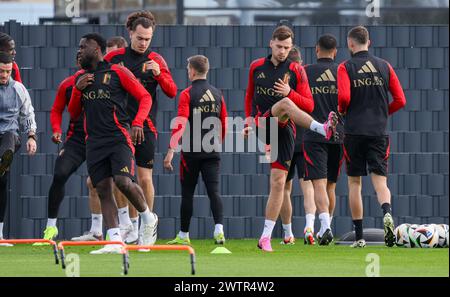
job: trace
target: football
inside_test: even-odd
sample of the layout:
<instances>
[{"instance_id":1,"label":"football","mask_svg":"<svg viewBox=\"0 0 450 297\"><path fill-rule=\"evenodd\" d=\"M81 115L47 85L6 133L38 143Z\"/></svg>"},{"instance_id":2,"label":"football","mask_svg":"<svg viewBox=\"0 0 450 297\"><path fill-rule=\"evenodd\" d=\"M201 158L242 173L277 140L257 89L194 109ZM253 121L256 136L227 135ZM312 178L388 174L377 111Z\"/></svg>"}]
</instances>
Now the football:
<instances>
[{"instance_id":1,"label":"football","mask_svg":"<svg viewBox=\"0 0 450 297\"><path fill-rule=\"evenodd\" d=\"M418 247L425 248L434 248L438 246L438 235L435 231L435 224L428 224L426 225L421 225L417 228L414 230L413 235L414 238L416 243L417 243Z\"/></svg>"},{"instance_id":2,"label":"football","mask_svg":"<svg viewBox=\"0 0 450 297\"><path fill-rule=\"evenodd\" d=\"M441 248L446 246L446 234L447 232L444 224L436 224L435 227L435 231L436 235L438 238L438 247L442 247Z\"/></svg>"},{"instance_id":3,"label":"football","mask_svg":"<svg viewBox=\"0 0 450 297\"><path fill-rule=\"evenodd\" d=\"M420 226L416 224L411 224L408 228L406 233L404 234L403 235L404 247L410 248L414 248L417 247L417 243L414 237L414 230Z\"/></svg>"},{"instance_id":4,"label":"football","mask_svg":"<svg viewBox=\"0 0 450 297\"><path fill-rule=\"evenodd\" d=\"M394 231L395 237L396 245L400 247L404 247L409 241L408 232L410 225L405 223L398 226L397 227Z\"/></svg>"}]
</instances>

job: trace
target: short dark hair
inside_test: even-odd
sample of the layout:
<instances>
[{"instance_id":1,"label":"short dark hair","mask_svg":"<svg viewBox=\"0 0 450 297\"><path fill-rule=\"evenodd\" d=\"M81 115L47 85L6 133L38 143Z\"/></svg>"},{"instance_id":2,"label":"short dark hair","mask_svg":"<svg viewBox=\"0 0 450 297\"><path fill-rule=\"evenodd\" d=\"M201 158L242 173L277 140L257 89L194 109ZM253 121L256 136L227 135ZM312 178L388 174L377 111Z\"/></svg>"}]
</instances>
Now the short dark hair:
<instances>
[{"instance_id":1,"label":"short dark hair","mask_svg":"<svg viewBox=\"0 0 450 297\"><path fill-rule=\"evenodd\" d=\"M189 64L194 70L200 74L206 74L209 70L209 61L207 57L202 55L196 55L189 57L187 60Z\"/></svg>"},{"instance_id":2,"label":"short dark hair","mask_svg":"<svg viewBox=\"0 0 450 297\"><path fill-rule=\"evenodd\" d=\"M5 64L13 63L13 57L9 54L5 52L0 52L0 63Z\"/></svg>"},{"instance_id":3,"label":"short dark hair","mask_svg":"<svg viewBox=\"0 0 450 297\"><path fill-rule=\"evenodd\" d=\"M292 41L294 41L294 34L292 30L287 26L285 25L284 25L277 27L273 32L272 36L272 40L279 39L277 40L283 41L289 38L292 38Z\"/></svg>"},{"instance_id":4,"label":"short dark hair","mask_svg":"<svg viewBox=\"0 0 450 297\"><path fill-rule=\"evenodd\" d=\"M107 42L107 47L111 47L116 46L119 48L123 48L128 46L128 44L125 38L121 36L116 36L109 38Z\"/></svg>"},{"instance_id":5,"label":"short dark hair","mask_svg":"<svg viewBox=\"0 0 450 297\"><path fill-rule=\"evenodd\" d=\"M296 62L301 64L302 62L302 57L300 49L297 45L294 45L289 53L288 58L289 59L292 61Z\"/></svg>"},{"instance_id":6,"label":"short dark hair","mask_svg":"<svg viewBox=\"0 0 450 297\"><path fill-rule=\"evenodd\" d=\"M128 15L127 20L125 25L127 29L131 31L135 31L135 30L138 25L142 25L143 27L147 29L147 28L152 27L153 31L155 30L156 25L156 21L154 15L149 11L138 11Z\"/></svg>"},{"instance_id":7,"label":"short dark hair","mask_svg":"<svg viewBox=\"0 0 450 297\"><path fill-rule=\"evenodd\" d=\"M100 34L96 33L90 33L83 36L81 37L88 40L93 40L100 46L102 53L104 53L106 49L106 41Z\"/></svg>"},{"instance_id":8,"label":"short dark hair","mask_svg":"<svg viewBox=\"0 0 450 297\"><path fill-rule=\"evenodd\" d=\"M9 43L14 39L11 36L3 32L0 32L0 48L3 49L7 47L9 47Z\"/></svg>"},{"instance_id":9,"label":"short dark hair","mask_svg":"<svg viewBox=\"0 0 450 297\"><path fill-rule=\"evenodd\" d=\"M318 39L317 44L322 50L329 51L333 50L337 48L337 41L334 35L330 34L324 34Z\"/></svg>"},{"instance_id":10,"label":"short dark hair","mask_svg":"<svg viewBox=\"0 0 450 297\"><path fill-rule=\"evenodd\" d=\"M369 38L369 33L367 29L363 26L358 26L351 29L348 34L348 38L350 38L354 40L358 43L361 44L365 44L368 42Z\"/></svg>"}]
</instances>

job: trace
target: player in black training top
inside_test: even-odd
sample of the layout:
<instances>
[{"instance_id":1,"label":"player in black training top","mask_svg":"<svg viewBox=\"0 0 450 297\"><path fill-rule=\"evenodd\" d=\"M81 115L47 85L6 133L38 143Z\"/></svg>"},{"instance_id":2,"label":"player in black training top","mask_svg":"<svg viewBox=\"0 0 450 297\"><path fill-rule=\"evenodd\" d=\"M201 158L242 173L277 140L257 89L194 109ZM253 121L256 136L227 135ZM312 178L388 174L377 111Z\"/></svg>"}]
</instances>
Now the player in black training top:
<instances>
[{"instance_id":1,"label":"player in black training top","mask_svg":"<svg viewBox=\"0 0 450 297\"><path fill-rule=\"evenodd\" d=\"M391 195L387 185L387 168L390 149L390 144L386 129L388 116L402 108L406 103L403 90L396 74L391 65L386 61L372 55L367 51L370 45L369 34L366 28L361 25L350 30L347 37L347 44L352 56L350 59L340 64L338 68L338 109L341 114L345 114L344 137L344 155L346 160L349 189L349 200L352 217L355 228L356 240L351 247L365 247L362 224L363 214L361 191L361 176L367 175L367 167L371 175L372 183L377 194L378 200L383 210L384 219L385 242L387 246L393 246L395 241L393 219L391 213ZM393 101L389 103L389 91L392 95Z\"/></svg>"},{"instance_id":2,"label":"player in black training top","mask_svg":"<svg viewBox=\"0 0 450 297\"><path fill-rule=\"evenodd\" d=\"M143 240L145 245L153 245L156 239L157 216L148 209L142 189L135 182L135 167L133 142L140 144L144 140L143 123L152 103L150 95L137 80L131 72L124 67L103 61L103 53L106 47L106 42L103 37L95 33L83 35L79 43L80 64L84 71L77 76L68 109L71 115L72 120L76 120L84 111L85 121L86 145L86 158L89 176L100 198L105 225L111 241L122 241L118 227L117 208L113 195L113 182L121 190L140 213L143 223ZM131 138L129 132L130 119L126 111L127 97L128 92L139 102L139 109L136 116L132 121ZM120 253L122 246L112 244L92 253Z\"/></svg>"},{"instance_id":3,"label":"player in black training top","mask_svg":"<svg viewBox=\"0 0 450 297\"><path fill-rule=\"evenodd\" d=\"M153 102L152 107L144 122L145 141L140 145L136 145L136 158L138 178L139 183L143 189L150 209L153 209L154 193L154 189L152 181L152 177L155 149L157 136L156 119L158 105L157 94L156 90L159 85L166 96L170 98L175 98L177 91L177 87L173 79L167 64L161 55L153 51L150 47L151 42L156 26L155 20L151 12L147 11L139 11L129 15L126 24L127 29L130 35L131 42L129 46L112 52L105 56L105 60L115 64L121 64L130 70L152 96ZM134 99L130 97L127 111L133 118L137 111L137 105Z\"/></svg>"},{"instance_id":4,"label":"player in black training top","mask_svg":"<svg viewBox=\"0 0 450 297\"><path fill-rule=\"evenodd\" d=\"M342 140L332 138L327 140L322 137L317 137L316 133L306 131L303 137L304 154L305 162L305 180L311 180L313 184L315 201L321 224L321 228L317 234L319 245L327 245L332 241L333 237L331 229L331 220L335 206L335 190L343 155L342 148ZM308 76L309 83L314 100L315 107L312 116L320 122L327 118L330 112L337 112L338 101L337 94L337 72L338 64L334 62L337 51L337 42L335 36L328 34L320 36L316 46L317 63L305 66L305 70ZM343 133L343 127L341 123L337 127L337 131L341 136Z\"/></svg>"},{"instance_id":5,"label":"player in black training top","mask_svg":"<svg viewBox=\"0 0 450 297\"><path fill-rule=\"evenodd\" d=\"M288 26L280 26L274 30L270 44L272 54L265 58L257 59L251 64L245 102L245 110L247 125L243 131L245 137L251 132L253 123L260 127L256 131L259 138L266 133L266 144L271 146L271 151L278 152L276 160L272 160L270 179L271 188L267 205L265 225L262 235L257 246L264 251L272 252L271 235L283 201L283 196L286 180L294 149L295 129L295 124L305 128L311 129L329 138L334 134L336 119L334 114L330 114L330 119L324 124L314 121L308 113L313 110L313 100L310 91L306 74L302 66L287 59L289 53L293 45L294 34ZM270 121L272 117L278 119L278 138L276 143L270 143Z\"/></svg>"},{"instance_id":6,"label":"player in black training top","mask_svg":"<svg viewBox=\"0 0 450 297\"><path fill-rule=\"evenodd\" d=\"M43 239L54 240L58 234L58 229L56 225L59 209L65 195L65 184L73 173L82 165L86 158L86 148L84 126L84 116L82 115L75 121L70 121L64 144L59 153L55 163L52 183L49 189L48 198L48 215L46 227L44 231ZM64 109L68 106L75 83L75 79L79 73L77 72L63 80L59 85L53 105L50 114L50 121L53 133L52 140L56 145L62 143L62 120ZM77 68L80 68L79 61L79 53L76 57ZM44 243L36 243L33 245L44 245ZM102 239L101 233L97 239Z\"/></svg>"},{"instance_id":7,"label":"player in black training top","mask_svg":"<svg viewBox=\"0 0 450 297\"><path fill-rule=\"evenodd\" d=\"M304 230L304 243L313 245L315 243L314 238L314 223L316 208L314 200L314 189L311 181L304 180L304 174L305 168L303 150L303 140L304 128L296 125L296 131L294 151L286 182L283 203L281 207L280 214L284 233L284 237L280 244L291 245L295 243L295 238L292 229L292 204L291 199L292 183L296 170L304 200L304 204L306 223ZM302 66L302 59L300 49L295 45L290 52L288 58Z\"/></svg>"},{"instance_id":8,"label":"player in black training top","mask_svg":"<svg viewBox=\"0 0 450 297\"><path fill-rule=\"evenodd\" d=\"M164 167L169 170L173 170L171 162L179 141L183 134L183 146L181 154L180 171L180 179L182 187L181 216L181 227L180 231L174 240L168 242L168 244L190 244L189 235L189 228L193 210L193 197L200 172L206 187L215 224L214 239L216 244L225 244L225 238L223 228L223 207L219 192L220 168L220 158L219 153L221 149L220 144L226 133L226 125L225 120L227 116L226 108L222 93L210 84L206 80L209 67L209 62L207 57L200 55L188 57L188 76L193 85L182 91L179 102L177 120L173 129L169 149L164 161ZM203 128L208 121L208 128ZM200 129L195 129L198 122Z\"/></svg>"}]
</instances>

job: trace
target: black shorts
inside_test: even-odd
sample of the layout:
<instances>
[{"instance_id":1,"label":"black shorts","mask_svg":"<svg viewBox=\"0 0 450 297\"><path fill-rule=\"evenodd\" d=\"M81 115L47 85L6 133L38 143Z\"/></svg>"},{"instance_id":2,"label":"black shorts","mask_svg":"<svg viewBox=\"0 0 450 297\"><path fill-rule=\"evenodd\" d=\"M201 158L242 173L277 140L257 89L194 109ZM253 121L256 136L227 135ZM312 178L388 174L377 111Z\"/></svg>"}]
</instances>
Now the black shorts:
<instances>
[{"instance_id":1,"label":"black shorts","mask_svg":"<svg viewBox=\"0 0 450 297\"><path fill-rule=\"evenodd\" d=\"M304 178L305 164L303 151L299 151L301 152L294 152L292 159L291 165L288 172L287 181L289 181L293 179L295 175L295 171L297 168L297 175L299 179L300 179Z\"/></svg>"},{"instance_id":2,"label":"black shorts","mask_svg":"<svg viewBox=\"0 0 450 297\"><path fill-rule=\"evenodd\" d=\"M104 146L94 150L88 148L86 152L87 169L93 185L94 187L101 181L106 178L117 176L117 175L129 177L135 183L135 161L132 149L127 143L119 142L109 146Z\"/></svg>"},{"instance_id":3,"label":"black shorts","mask_svg":"<svg viewBox=\"0 0 450 297\"><path fill-rule=\"evenodd\" d=\"M155 150L156 140L156 135L152 132L146 132L144 136L145 138L144 142L139 145L135 145L135 153L136 165L140 167L151 169L153 169L154 163Z\"/></svg>"},{"instance_id":4,"label":"black shorts","mask_svg":"<svg viewBox=\"0 0 450 297\"><path fill-rule=\"evenodd\" d=\"M343 150L341 144L335 144L315 142L304 142L303 146L305 162L305 180L327 179L329 182L336 183L340 172L340 168L343 161Z\"/></svg>"},{"instance_id":5,"label":"black shorts","mask_svg":"<svg viewBox=\"0 0 450 297\"><path fill-rule=\"evenodd\" d=\"M260 127L262 122L259 122L261 118L258 119L258 124L260 125L257 129L257 135L261 140L261 133L265 133L266 137L265 141L266 145L270 145L271 154L274 154L276 151L276 157L275 161L271 163L271 168L281 169L282 170L289 171L295 147L295 136L296 130L295 126L291 120L290 120L285 123L278 123L278 138L276 139L277 143L270 143L270 114L266 118L266 122L264 127Z\"/></svg>"},{"instance_id":6,"label":"black shorts","mask_svg":"<svg viewBox=\"0 0 450 297\"><path fill-rule=\"evenodd\" d=\"M387 176L388 170L388 160L390 152L390 141L388 136L367 136L345 135L344 142L344 153L346 161L347 171L347 176L367 176L367 167L370 174L373 173L383 176Z\"/></svg>"},{"instance_id":7,"label":"black shorts","mask_svg":"<svg viewBox=\"0 0 450 297\"><path fill-rule=\"evenodd\" d=\"M55 167L54 172L56 174L63 172L67 173L70 175L78 169L86 159L86 146L84 143L77 140L73 138L71 138L65 142L62 149L60 151L55 163Z\"/></svg>"}]
</instances>

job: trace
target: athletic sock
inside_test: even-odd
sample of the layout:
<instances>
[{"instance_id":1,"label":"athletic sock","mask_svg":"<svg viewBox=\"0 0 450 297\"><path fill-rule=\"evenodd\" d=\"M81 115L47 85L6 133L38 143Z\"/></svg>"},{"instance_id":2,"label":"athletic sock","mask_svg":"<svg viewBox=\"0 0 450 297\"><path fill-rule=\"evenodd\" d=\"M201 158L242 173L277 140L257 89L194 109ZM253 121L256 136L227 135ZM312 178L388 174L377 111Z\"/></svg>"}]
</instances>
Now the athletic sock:
<instances>
[{"instance_id":1,"label":"athletic sock","mask_svg":"<svg viewBox=\"0 0 450 297\"><path fill-rule=\"evenodd\" d=\"M189 238L189 232L185 232L179 231L179 234L178 234L181 239L185 239Z\"/></svg>"},{"instance_id":2,"label":"athletic sock","mask_svg":"<svg viewBox=\"0 0 450 297\"><path fill-rule=\"evenodd\" d=\"M357 241L361 239L363 239L363 228L362 219L358 220L353 220L353 222L355 229L355 240Z\"/></svg>"},{"instance_id":3,"label":"athletic sock","mask_svg":"<svg viewBox=\"0 0 450 297\"><path fill-rule=\"evenodd\" d=\"M276 221L268 220L266 218L264 225L264 229L261 238L263 237L267 237L271 238L272 232L274 227L276 223Z\"/></svg>"},{"instance_id":4,"label":"athletic sock","mask_svg":"<svg viewBox=\"0 0 450 297\"><path fill-rule=\"evenodd\" d=\"M4 224L2 221L0 224L0 238L3 238L3 228Z\"/></svg>"},{"instance_id":5,"label":"athletic sock","mask_svg":"<svg viewBox=\"0 0 450 297\"><path fill-rule=\"evenodd\" d=\"M306 217L305 232L307 228L309 228L313 231L314 231L314 227L315 215L313 214L306 214Z\"/></svg>"},{"instance_id":6,"label":"athletic sock","mask_svg":"<svg viewBox=\"0 0 450 297\"><path fill-rule=\"evenodd\" d=\"M215 236L216 236L221 233L223 233L223 225L221 224L215 224L214 235Z\"/></svg>"},{"instance_id":7,"label":"athletic sock","mask_svg":"<svg viewBox=\"0 0 450 297\"><path fill-rule=\"evenodd\" d=\"M136 218L130 218L131 221L133 225L134 230L138 230L139 228L139 217L134 217Z\"/></svg>"},{"instance_id":8,"label":"athletic sock","mask_svg":"<svg viewBox=\"0 0 450 297\"><path fill-rule=\"evenodd\" d=\"M118 241L122 242L122 238L120 234L120 228L112 228L107 230L107 234L109 235L109 240L112 241Z\"/></svg>"},{"instance_id":9,"label":"athletic sock","mask_svg":"<svg viewBox=\"0 0 450 297\"><path fill-rule=\"evenodd\" d=\"M319 215L319 219L321 223L321 227L319 233L320 238L327 229L331 229L330 226L330 216L328 212L324 212L320 214Z\"/></svg>"},{"instance_id":10,"label":"athletic sock","mask_svg":"<svg viewBox=\"0 0 450 297\"><path fill-rule=\"evenodd\" d=\"M148 207L147 207L145 211L141 213L139 213L142 219L142 224L152 224L154 223L156 219L154 214L151 212L150 211Z\"/></svg>"},{"instance_id":11,"label":"athletic sock","mask_svg":"<svg viewBox=\"0 0 450 297\"><path fill-rule=\"evenodd\" d=\"M292 226L292 224L290 223L288 224L282 224L283 229L284 233L284 238L288 238L293 237Z\"/></svg>"},{"instance_id":12,"label":"athletic sock","mask_svg":"<svg viewBox=\"0 0 450 297\"><path fill-rule=\"evenodd\" d=\"M127 226L132 224L132 223L129 216L128 206L124 206L126 207L120 208L118 209L119 225L122 226Z\"/></svg>"},{"instance_id":13,"label":"athletic sock","mask_svg":"<svg viewBox=\"0 0 450 297\"><path fill-rule=\"evenodd\" d=\"M91 227L90 232L94 234L95 235L99 235L103 234L102 227L102 214L91 214Z\"/></svg>"},{"instance_id":14,"label":"athletic sock","mask_svg":"<svg viewBox=\"0 0 450 297\"><path fill-rule=\"evenodd\" d=\"M57 218L49 218L47 219L47 223L46 227L56 227Z\"/></svg>"},{"instance_id":15,"label":"athletic sock","mask_svg":"<svg viewBox=\"0 0 450 297\"><path fill-rule=\"evenodd\" d=\"M383 211L383 215L385 215L387 213L391 214L392 212L391 208L391 204L389 203L383 203L381 206L381 207Z\"/></svg>"},{"instance_id":16,"label":"athletic sock","mask_svg":"<svg viewBox=\"0 0 450 297\"><path fill-rule=\"evenodd\" d=\"M326 132L323 124L318 122L314 120L313 119L310 126L310 130L311 130L324 136L324 137L326 136Z\"/></svg>"}]
</instances>

